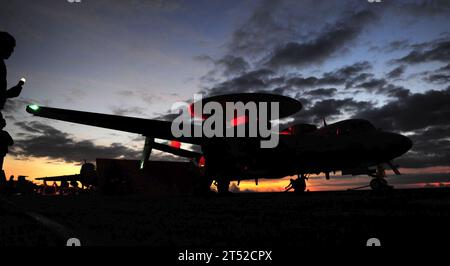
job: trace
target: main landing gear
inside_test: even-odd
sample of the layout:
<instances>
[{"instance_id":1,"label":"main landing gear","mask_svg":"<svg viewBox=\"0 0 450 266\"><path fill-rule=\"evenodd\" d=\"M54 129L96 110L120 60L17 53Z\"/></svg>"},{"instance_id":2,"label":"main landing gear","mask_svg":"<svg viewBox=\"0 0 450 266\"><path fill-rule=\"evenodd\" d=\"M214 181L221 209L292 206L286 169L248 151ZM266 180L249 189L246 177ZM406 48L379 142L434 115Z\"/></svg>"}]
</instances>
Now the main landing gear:
<instances>
[{"instance_id":1,"label":"main landing gear","mask_svg":"<svg viewBox=\"0 0 450 266\"><path fill-rule=\"evenodd\" d=\"M385 170L381 164L377 166L377 171L373 174L368 174L373 177L374 177L371 181L369 186L370 186L372 190L377 191L382 191L389 190L393 189L393 186L389 185L386 179L385 180L386 175Z\"/></svg>"}]
</instances>

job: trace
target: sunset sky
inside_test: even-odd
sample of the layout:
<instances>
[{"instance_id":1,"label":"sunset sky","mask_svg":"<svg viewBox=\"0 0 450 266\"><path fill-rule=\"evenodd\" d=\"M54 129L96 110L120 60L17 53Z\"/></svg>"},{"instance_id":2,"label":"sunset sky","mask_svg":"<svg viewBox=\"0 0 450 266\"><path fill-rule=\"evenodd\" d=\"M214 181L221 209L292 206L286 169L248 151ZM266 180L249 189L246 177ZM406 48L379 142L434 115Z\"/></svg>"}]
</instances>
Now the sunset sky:
<instances>
[{"instance_id":1,"label":"sunset sky","mask_svg":"<svg viewBox=\"0 0 450 266\"><path fill-rule=\"evenodd\" d=\"M322 116L329 123L351 117L366 118L379 128L408 135L414 142L414 148L396 162L405 174L400 181L398 176L393 181L400 186L446 185L450 180L450 168L450 22L450 1L384 1L375 4L364 0L343 1L291 0L276 1L162 0L83 0L79 3L70 3L65 0L1 0L0 30L10 32L18 40L15 52L7 62L9 87L15 85L22 76L28 80L20 97L9 101L3 113L8 123L6 129L17 142L4 162L7 175L27 175L32 177L78 173L82 160L95 161L96 157L138 159L143 145L143 138L138 135L34 117L24 111L29 102L54 107L145 118L156 118L166 115L174 102L190 100L196 92L214 96L222 93L266 91L291 96L302 102L303 110L295 116L297 120L321 125ZM310 180L310 190L341 189L369 182L366 176L327 181L322 179ZM286 180L262 182L257 189L252 183L241 184L240 189L279 190L288 184ZM158 153L151 158L168 158Z\"/></svg>"}]
</instances>

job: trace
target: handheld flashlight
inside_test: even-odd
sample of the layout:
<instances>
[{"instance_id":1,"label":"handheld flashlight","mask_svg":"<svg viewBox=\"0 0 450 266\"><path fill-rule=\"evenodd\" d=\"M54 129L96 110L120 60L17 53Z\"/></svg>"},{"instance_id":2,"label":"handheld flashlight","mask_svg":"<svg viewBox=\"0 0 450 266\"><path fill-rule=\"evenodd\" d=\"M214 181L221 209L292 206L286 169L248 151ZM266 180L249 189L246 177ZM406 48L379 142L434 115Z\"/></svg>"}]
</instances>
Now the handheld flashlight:
<instances>
[{"instance_id":1,"label":"handheld flashlight","mask_svg":"<svg viewBox=\"0 0 450 266\"><path fill-rule=\"evenodd\" d=\"M24 85L26 82L26 80L23 76L19 81L18 85L19 84L20 85Z\"/></svg>"}]
</instances>

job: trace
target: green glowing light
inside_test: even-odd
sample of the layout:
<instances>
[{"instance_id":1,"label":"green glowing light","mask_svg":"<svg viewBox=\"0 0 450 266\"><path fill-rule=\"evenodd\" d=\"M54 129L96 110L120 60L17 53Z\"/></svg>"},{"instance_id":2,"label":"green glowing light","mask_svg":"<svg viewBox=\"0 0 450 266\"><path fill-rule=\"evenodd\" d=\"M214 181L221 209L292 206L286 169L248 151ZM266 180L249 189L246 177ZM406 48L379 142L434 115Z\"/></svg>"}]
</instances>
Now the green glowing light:
<instances>
[{"instance_id":1,"label":"green glowing light","mask_svg":"<svg viewBox=\"0 0 450 266\"><path fill-rule=\"evenodd\" d=\"M38 111L40 108L38 105L34 104L32 105L27 106L32 110L34 111Z\"/></svg>"},{"instance_id":2,"label":"green glowing light","mask_svg":"<svg viewBox=\"0 0 450 266\"><path fill-rule=\"evenodd\" d=\"M140 169L143 169L144 167L144 161L141 161L140 165Z\"/></svg>"}]
</instances>

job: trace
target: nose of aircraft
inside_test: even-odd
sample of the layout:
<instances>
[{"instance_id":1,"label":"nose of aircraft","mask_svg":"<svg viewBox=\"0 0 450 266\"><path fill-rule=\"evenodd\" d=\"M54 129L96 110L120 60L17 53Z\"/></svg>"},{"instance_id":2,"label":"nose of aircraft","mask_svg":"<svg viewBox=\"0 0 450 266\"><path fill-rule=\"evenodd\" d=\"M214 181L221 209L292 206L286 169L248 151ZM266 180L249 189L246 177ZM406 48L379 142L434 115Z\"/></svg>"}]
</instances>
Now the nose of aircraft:
<instances>
[{"instance_id":1,"label":"nose of aircraft","mask_svg":"<svg viewBox=\"0 0 450 266\"><path fill-rule=\"evenodd\" d=\"M390 137L391 141L389 141L390 143L391 149L399 156L405 153L412 148L413 143L412 142L409 138L405 136L400 134L390 133Z\"/></svg>"}]
</instances>

